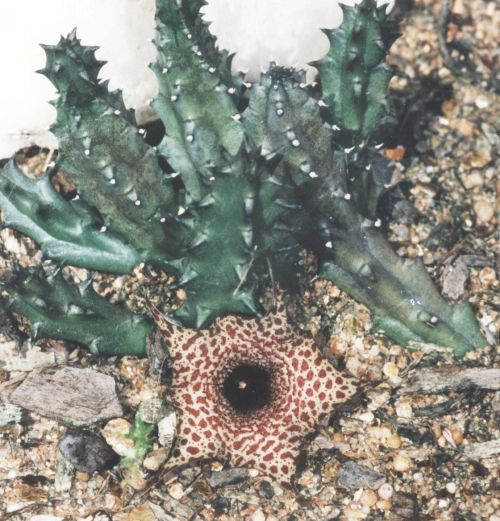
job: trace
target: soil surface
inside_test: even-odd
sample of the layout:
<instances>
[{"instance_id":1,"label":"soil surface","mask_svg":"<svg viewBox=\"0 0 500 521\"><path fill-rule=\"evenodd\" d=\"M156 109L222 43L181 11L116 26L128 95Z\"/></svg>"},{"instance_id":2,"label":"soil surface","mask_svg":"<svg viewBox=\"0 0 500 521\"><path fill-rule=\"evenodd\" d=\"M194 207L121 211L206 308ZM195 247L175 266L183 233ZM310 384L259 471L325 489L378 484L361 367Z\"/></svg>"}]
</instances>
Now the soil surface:
<instances>
[{"instance_id":1,"label":"soil surface","mask_svg":"<svg viewBox=\"0 0 500 521\"><path fill-rule=\"evenodd\" d=\"M148 488L167 456L174 425L172 414L161 401L169 381L162 381L153 361L131 357L96 360L86 349L63 342L43 341L31 346L22 323L13 323L0 314L0 520L66 520L105 521L221 520L276 521L376 519L500 521L499 467L500 449L500 399L497 349L493 345L500 326L499 285L495 265L498 243L496 214L498 130L498 32L500 13L492 0L451 1L451 15L440 51L438 24L440 4L433 0L418 0L404 12L403 36L395 43L389 60L399 69L390 86L395 116L387 122L382 152L401 176L403 182L385 198L381 210L384 226L398 254L421 258L446 297L453 302L470 301L485 335L493 346L468 353L462 361L454 360L448 350L429 345L416 345L413 351L405 350L381 336L370 334L370 313L329 282L304 279L302 300L289 305L290 316L298 329L312 333L326 356L363 382L363 395L332 413L331 421L305 441L293 491L250 469L230 469L217 461L182 469ZM39 367L88 368L114 378L123 416L92 425L84 434L57 421L9 404L9 395ZM153 288L170 307L183 298L169 287L170 279L140 266L132 275L120 277L98 276L93 287L112 301L123 302L136 311L144 308L140 287ZM9 230L0 231L0 271L9 271L14 260L24 267L42 263L42 256L31 241ZM153 426L146 449L118 465L97 432L120 454L127 455L133 442L126 436L138 411ZM47 150L23 150L17 158L26 170L41 173L54 158ZM81 435L93 442L96 454L74 454ZM74 471L60 452L88 463L89 471ZM85 270L64 268L74 280L87 278ZM69 434L75 437L59 448L60 439ZM159 430L155 424L163 416L170 418ZM304 256L305 265L314 260Z\"/></svg>"}]
</instances>

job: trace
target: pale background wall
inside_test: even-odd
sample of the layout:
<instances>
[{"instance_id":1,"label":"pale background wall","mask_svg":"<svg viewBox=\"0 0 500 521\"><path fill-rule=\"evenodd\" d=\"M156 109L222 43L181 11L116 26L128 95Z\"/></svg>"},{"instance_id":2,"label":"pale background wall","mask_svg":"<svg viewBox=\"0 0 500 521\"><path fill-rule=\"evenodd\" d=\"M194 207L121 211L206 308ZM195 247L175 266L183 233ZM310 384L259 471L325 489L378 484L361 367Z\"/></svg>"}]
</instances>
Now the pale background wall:
<instances>
[{"instance_id":1,"label":"pale background wall","mask_svg":"<svg viewBox=\"0 0 500 521\"><path fill-rule=\"evenodd\" d=\"M76 26L84 44L101 46L97 57L108 61L102 71L102 76L111 80L111 88L123 88L126 105L142 108L156 92L155 77L146 64L154 59L155 51L151 41L154 28L154 0L18 0L0 3L0 158L7 157L23 146L36 143L41 146L57 147L57 142L47 129L55 118L55 109L46 102L55 97L55 92L49 80L33 72L43 67L45 55L38 43L56 44L60 34L66 35ZM219 38L220 46L238 52L234 64L239 69L248 69L250 77L255 77L272 59L283 65L305 64L322 56L328 48L327 38L319 31L319 27L335 27L341 22L341 11L336 0L211 0L205 10L207 19L213 22L212 29ZM354 0L343 0L352 4Z\"/></svg>"}]
</instances>

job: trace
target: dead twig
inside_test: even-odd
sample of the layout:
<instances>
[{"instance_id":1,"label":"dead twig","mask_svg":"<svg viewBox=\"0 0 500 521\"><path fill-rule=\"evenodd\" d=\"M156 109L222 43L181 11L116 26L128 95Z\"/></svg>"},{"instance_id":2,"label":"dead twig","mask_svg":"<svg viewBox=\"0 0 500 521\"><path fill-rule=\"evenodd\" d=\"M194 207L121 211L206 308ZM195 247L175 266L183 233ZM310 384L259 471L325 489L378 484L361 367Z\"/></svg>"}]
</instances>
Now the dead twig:
<instances>
[{"instance_id":1,"label":"dead twig","mask_svg":"<svg viewBox=\"0 0 500 521\"><path fill-rule=\"evenodd\" d=\"M445 365L437 368L429 368L421 369L411 377L405 387L400 389L400 393L405 394L421 393L426 394L437 394L451 391L462 392L477 388L488 390L500 390L500 369L479 367L475 368L464 368L459 366L449 365Z\"/></svg>"}]
</instances>

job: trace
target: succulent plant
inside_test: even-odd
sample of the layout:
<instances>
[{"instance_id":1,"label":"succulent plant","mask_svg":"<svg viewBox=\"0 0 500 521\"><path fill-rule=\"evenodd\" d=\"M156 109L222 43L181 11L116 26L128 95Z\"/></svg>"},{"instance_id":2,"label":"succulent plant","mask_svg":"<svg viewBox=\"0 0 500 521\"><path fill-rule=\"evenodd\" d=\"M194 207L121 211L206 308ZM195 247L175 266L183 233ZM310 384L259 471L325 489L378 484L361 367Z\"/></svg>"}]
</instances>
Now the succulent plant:
<instances>
[{"instance_id":1,"label":"succulent plant","mask_svg":"<svg viewBox=\"0 0 500 521\"><path fill-rule=\"evenodd\" d=\"M187 327L201 328L227 313L255 316L262 312L258 294L272 280L292 292L297 286L299 253L305 248L317 255L320 276L333 282L372 310L376 327L403 346L414 340L450 346L458 356L485 343L469 305L452 306L443 300L420 261L398 258L382 234L377 216L378 199L385 188L372 166L377 162L376 133L388 111L387 88L392 73L385 56L397 35L395 22L372 0L365 0L353 7L343 6L344 20L339 29L325 31L331 43L328 54L316 63L321 90L306 84L304 72L272 65L256 84L245 83L243 75L231 72L231 55L220 51L199 12L204 0L157 0L155 44L159 54L151 67L157 77L160 90L152 105L166 130L159 146L148 146L131 110L125 109L120 91L112 91L97 77L103 62L96 60L94 47L82 47L74 32L54 46L44 46L48 61L42 71L58 89L56 124L51 128L59 141L58 165L76 187L78 196L69 201L53 188L51 171L38 178L22 174L12 160L0 174L0 205L6 225L36 240L46 257L58 263L115 273L128 273L141 261L177 276L177 286L185 289L186 301L172 316ZM26 317L38 335L80 341L100 353L143 353L152 322L108 303L89 290L74 287L60 275L21 272L3 283L11 298L12 310ZM102 318L97 328L94 314Z\"/></svg>"}]
</instances>

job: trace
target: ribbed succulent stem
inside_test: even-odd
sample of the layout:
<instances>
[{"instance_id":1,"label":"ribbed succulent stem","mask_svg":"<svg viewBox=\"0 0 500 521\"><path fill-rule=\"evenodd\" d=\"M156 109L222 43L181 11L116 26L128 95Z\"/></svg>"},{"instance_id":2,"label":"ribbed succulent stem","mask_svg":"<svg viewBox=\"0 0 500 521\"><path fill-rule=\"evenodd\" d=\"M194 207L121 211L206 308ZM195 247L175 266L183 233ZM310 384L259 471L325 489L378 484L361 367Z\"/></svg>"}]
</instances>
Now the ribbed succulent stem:
<instances>
[{"instance_id":1,"label":"ribbed succulent stem","mask_svg":"<svg viewBox=\"0 0 500 521\"><path fill-rule=\"evenodd\" d=\"M90 281L78 284L73 284L65 280L60 271L47 275L41 270L32 271L18 270L11 278L2 282L2 286L9 294L8 309L25 317L30 324L33 339L48 338L67 340L88 346L94 355L146 355L146 340L152 329L152 324L148 318L134 314L119 306L113 305L95 293Z\"/></svg>"},{"instance_id":2,"label":"ribbed succulent stem","mask_svg":"<svg viewBox=\"0 0 500 521\"><path fill-rule=\"evenodd\" d=\"M449 304L442 298L419 259L403 259L396 255L381 232L359 215L353 216L348 204L342 201L331 213L332 224L330 229L331 239L320 255L320 267L319 276L333 282L371 310L373 314L374 329L383 333L397 343L406 346L412 341L438 344L452 348L455 356L460 357L472 349L485 346L486 342L480 332L475 318L469 305L465 303L456 305ZM349 228L339 228L338 224L341 218L349 221Z\"/></svg>"},{"instance_id":3,"label":"ribbed succulent stem","mask_svg":"<svg viewBox=\"0 0 500 521\"><path fill-rule=\"evenodd\" d=\"M74 201L67 201L56 191L51 182L49 173L36 177L29 177L21 172L13 160L10 160L0 172L0 206L4 215L3 226L12 228L28 236L37 242L45 256L62 264L71 264L85 268L118 273L129 273L144 257L118 237L105 229L103 222L99 215L80 200Z\"/></svg>"},{"instance_id":4,"label":"ribbed succulent stem","mask_svg":"<svg viewBox=\"0 0 500 521\"><path fill-rule=\"evenodd\" d=\"M346 146L352 146L370 138L379 125L381 120L388 112L388 105L386 93L392 72L386 61L386 56L391 45L398 35L395 21L386 14L386 4L377 9L376 0L363 0L355 6L341 5L343 13L343 21L340 27L333 30L325 29L324 32L329 39L331 46L326 56L311 64L318 68L322 87L322 94L326 107L324 112L330 122L335 125L337 133L336 138Z\"/></svg>"},{"instance_id":5,"label":"ribbed succulent stem","mask_svg":"<svg viewBox=\"0 0 500 521\"><path fill-rule=\"evenodd\" d=\"M79 195L98 210L107 228L119 236L122 240L150 261L164 266L176 244L175 207L175 195L171 180L161 169L156 151L147 145L135 123L133 113L125 108L120 91L108 91L107 83L100 80L98 74L104 62L95 59L95 47L82 46L73 31L67 38L62 38L56 46L44 46L47 57L46 67L41 72L51 80L59 92L59 98L53 103L57 110L57 119L52 129L59 142L59 165L76 186Z\"/></svg>"}]
</instances>

